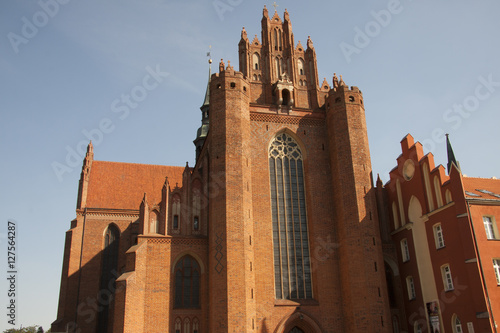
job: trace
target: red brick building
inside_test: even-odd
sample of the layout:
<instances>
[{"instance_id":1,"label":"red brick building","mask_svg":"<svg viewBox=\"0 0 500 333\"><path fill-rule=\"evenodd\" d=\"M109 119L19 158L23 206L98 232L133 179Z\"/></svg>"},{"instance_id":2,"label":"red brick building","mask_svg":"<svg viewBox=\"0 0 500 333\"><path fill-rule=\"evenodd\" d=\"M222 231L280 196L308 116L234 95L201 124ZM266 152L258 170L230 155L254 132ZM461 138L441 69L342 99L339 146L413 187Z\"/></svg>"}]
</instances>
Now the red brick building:
<instances>
[{"instance_id":1,"label":"red brick building","mask_svg":"<svg viewBox=\"0 0 500 333\"><path fill-rule=\"evenodd\" d=\"M397 165L390 173L390 180L382 190L382 183L378 181L379 206L383 207L381 221L381 231L384 244L384 253L393 320L399 324L401 331L416 332L497 332L496 321L500 316L500 236L496 222L500 217L500 180L467 177L461 174L448 141L448 176L443 165L435 166L433 154L424 155L422 145L414 140L410 134L401 141L402 153L397 159ZM398 312L404 316L403 320L398 316Z\"/></svg>"},{"instance_id":2,"label":"red brick building","mask_svg":"<svg viewBox=\"0 0 500 333\"><path fill-rule=\"evenodd\" d=\"M304 45L295 41L288 12L271 15L264 7L261 38L249 39L243 28L239 45L239 72L220 61L218 73L211 75L202 108L202 123L195 140L197 160L193 167L175 167L96 161L90 144L83 165L78 195L77 215L66 235L58 316L52 327L52 331L149 333L156 332L196 333L235 332L391 332L392 322L387 293L375 189L373 183L362 92L356 87L349 87L335 75L332 86L318 78L315 48L309 37Z\"/></svg>"}]
</instances>

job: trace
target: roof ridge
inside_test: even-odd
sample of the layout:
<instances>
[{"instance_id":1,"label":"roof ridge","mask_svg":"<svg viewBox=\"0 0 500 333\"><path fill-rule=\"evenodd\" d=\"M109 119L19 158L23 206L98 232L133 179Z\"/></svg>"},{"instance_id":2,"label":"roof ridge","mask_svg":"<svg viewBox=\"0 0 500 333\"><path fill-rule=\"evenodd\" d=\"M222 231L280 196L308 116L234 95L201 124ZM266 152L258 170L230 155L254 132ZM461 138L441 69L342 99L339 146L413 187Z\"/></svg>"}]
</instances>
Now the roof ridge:
<instances>
[{"instance_id":1,"label":"roof ridge","mask_svg":"<svg viewBox=\"0 0 500 333\"><path fill-rule=\"evenodd\" d=\"M488 180L497 181L495 180L500 180L500 179L496 178L491 178L479 177L463 176L463 178L468 179L475 179Z\"/></svg>"},{"instance_id":2,"label":"roof ridge","mask_svg":"<svg viewBox=\"0 0 500 333\"><path fill-rule=\"evenodd\" d=\"M175 166L156 164L137 163L131 162L126 162L110 161L94 160L93 162L103 163L122 164L135 165L140 166L138 165L147 166L154 166L165 167L178 168L185 169L185 166Z\"/></svg>"}]
</instances>

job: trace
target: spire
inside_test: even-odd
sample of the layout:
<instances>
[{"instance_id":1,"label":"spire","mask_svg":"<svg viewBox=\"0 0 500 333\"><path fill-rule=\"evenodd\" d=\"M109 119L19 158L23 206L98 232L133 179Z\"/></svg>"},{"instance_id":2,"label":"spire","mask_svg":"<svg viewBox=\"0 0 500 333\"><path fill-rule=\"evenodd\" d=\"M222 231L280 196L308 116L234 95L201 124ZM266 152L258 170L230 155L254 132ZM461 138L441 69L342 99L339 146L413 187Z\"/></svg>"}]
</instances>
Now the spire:
<instances>
[{"instance_id":1,"label":"spire","mask_svg":"<svg viewBox=\"0 0 500 333\"><path fill-rule=\"evenodd\" d=\"M211 74L211 68L212 60L211 58L208 60L209 64L209 73L207 85L205 97L204 101L200 109L202 109L202 112L204 107L208 107L209 103L210 88ZM210 55L210 52L207 54Z\"/></svg>"},{"instance_id":2,"label":"spire","mask_svg":"<svg viewBox=\"0 0 500 333\"><path fill-rule=\"evenodd\" d=\"M210 94L211 72L211 68L212 60L210 56L210 52L208 52L207 55L209 58L208 62L209 64L209 73L206 91L204 101L200 109L202 113L202 124L197 131L197 136L193 142L196 147L196 158L197 160L202 148L209 129L209 114Z\"/></svg>"},{"instance_id":3,"label":"spire","mask_svg":"<svg viewBox=\"0 0 500 333\"><path fill-rule=\"evenodd\" d=\"M457 168L459 172L461 172L459 164L456 159L449 139L449 134L446 134L447 154L448 159L447 168L448 174L450 173L451 167L453 164Z\"/></svg>"}]
</instances>

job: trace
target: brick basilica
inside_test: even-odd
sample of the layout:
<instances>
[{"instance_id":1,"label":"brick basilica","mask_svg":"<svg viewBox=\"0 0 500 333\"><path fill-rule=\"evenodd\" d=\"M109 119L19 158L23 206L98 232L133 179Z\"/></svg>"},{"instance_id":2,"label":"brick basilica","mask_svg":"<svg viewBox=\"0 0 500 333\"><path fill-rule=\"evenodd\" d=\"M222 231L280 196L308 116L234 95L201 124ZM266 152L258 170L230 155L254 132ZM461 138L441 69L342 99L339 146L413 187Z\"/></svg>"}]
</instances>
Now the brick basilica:
<instances>
[{"instance_id":1,"label":"brick basilica","mask_svg":"<svg viewBox=\"0 0 500 333\"><path fill-rule=\"evenodd\" d=\"M206 96L201 107L202 122L195 139L196 162L194 166L180 167L110 162L95 160L92 143L88 147L79 182L76 216L66 234L57 320L52 325L52 332L202 333L231 332L319 333L324 332L392 332L392 315L389 306L385 269L371 165L362 92L357 87L348 85L334 74L332 85L319 81L315 49L310 36L304 44L295 41L288 11L281 18L276 11L272 16L264 6L261 38L249 38L244 28L238 46L239 70L220 60L215 74L210 73Z\"/></svg>"}]
</instances>

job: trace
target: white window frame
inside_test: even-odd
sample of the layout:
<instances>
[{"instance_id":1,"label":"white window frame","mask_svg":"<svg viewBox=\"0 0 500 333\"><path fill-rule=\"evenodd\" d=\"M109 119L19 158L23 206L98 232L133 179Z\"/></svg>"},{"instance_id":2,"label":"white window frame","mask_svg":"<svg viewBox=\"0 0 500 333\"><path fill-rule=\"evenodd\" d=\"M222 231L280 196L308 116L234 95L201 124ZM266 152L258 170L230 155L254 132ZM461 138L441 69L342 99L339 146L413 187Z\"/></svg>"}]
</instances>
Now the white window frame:
<instances>
[{"instance_id":1,"label":"white window frame","mask_svg":"<svg viewBox=\"0 0 500 333\"><path fill-rule=\"evenodd\" d=\"M451 275L451 270L449 264L444 264L446 265L441 266L441 270L443 281L445 291L449 291L454 290L452 274Z\"/></svg>"},{"instance_id":2,"label":"white window frame","mask_svg":"<svg viewBox=\"0 0 500 333\"><path fill-rule=\"evenodd\" d=\"M455 313L452 317L452 328L454 333L464 333L463 327L460 320L456 314Z\"/></svg>"},{"instance_id":3,"label":"white window frame","mask_svg":"<svg viewBox=\"0 0 500 333\"><path fill-rule=\"evenodd\" d=\"M497 283L497 285L500 285L500 259L496 258L497 259L493 259L493 267L495 272Z\"/></svg>"},{"instance_id":4,"label":"white window frame","mask_svg":"<svg viewBox=\"0 0 500 333\"><path fill-rule=\"evenodd\" d=\"M496 224L494 218L490 216L483 216L483 222L487 239L490 240L498 239L497 236Z\"/></svg>"},{"instance_id":5,"label":"white window frame","mask_svg":"<svg viewBox=\"0 0 500 333\"><path fill-rule=\"evenodd\" d=\"M445 247L445 245L443 231L441 223L438 223L433 226L435 241L436 249L440 249L444 247Z\"/></svg>"},{"instance_id":6,"label":"white window frame","mask_svg":"<svg viewBox=\"0 0 500 333\"><path fill-rule=\"evenodd\" d=\"M406 238L402 240L401 241L401 245L402 259L403 263L406 262L407 262L410 260L410 256L408 242Z\"/></svg>"},{"instance_id":7,"label":"white window frame","mask_svg":"<svg viewBox=\"0 0 500 333\"><path fill-rule=\"evenodd\" d=\"M411 300L417 299L416 298L416 294L414 280L412 276L408 276L406 279L408 295L408 299Z\"/></svg>"}]
</instances>

